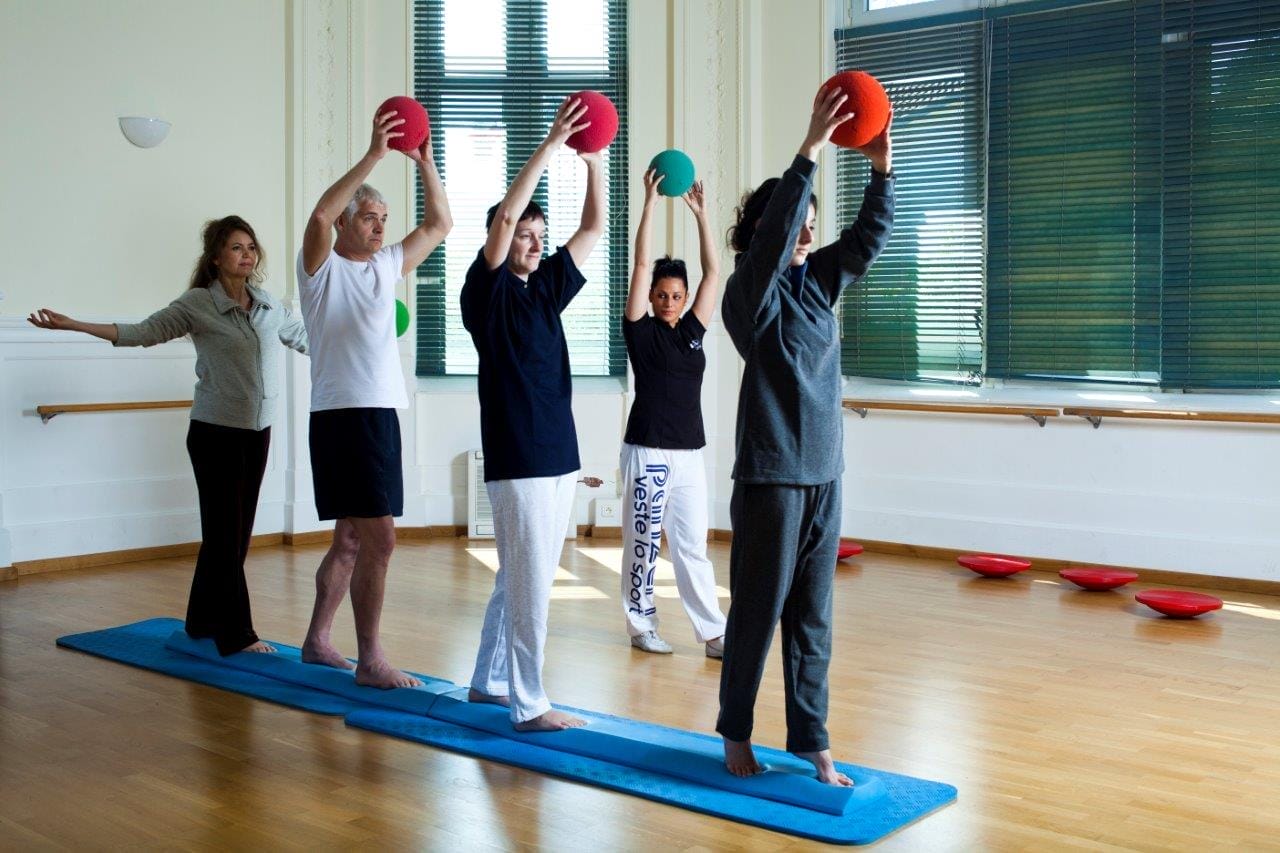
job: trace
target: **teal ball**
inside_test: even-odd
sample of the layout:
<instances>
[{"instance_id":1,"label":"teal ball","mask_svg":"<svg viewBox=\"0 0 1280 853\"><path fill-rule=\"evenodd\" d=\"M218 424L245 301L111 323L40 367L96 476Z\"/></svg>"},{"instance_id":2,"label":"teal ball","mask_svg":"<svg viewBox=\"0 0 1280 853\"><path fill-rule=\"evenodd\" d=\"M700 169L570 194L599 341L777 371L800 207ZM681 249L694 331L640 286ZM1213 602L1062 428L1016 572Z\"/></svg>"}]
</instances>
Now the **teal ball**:
<instances>
[{"instance_id":1,"label":"teal ball","mask_svg":"<svg viewBox=\"0 0 1280 853\"><path fill-rule=\"evenodd\" d=\"M650 168L654 169L656 174L664 178L657 188L662 195L672 197L681 196L690 189L695 179L695 170L693 162L684 152L677 149L668 149L657 154L650 163Z\"/></svg>"}]
</instances>

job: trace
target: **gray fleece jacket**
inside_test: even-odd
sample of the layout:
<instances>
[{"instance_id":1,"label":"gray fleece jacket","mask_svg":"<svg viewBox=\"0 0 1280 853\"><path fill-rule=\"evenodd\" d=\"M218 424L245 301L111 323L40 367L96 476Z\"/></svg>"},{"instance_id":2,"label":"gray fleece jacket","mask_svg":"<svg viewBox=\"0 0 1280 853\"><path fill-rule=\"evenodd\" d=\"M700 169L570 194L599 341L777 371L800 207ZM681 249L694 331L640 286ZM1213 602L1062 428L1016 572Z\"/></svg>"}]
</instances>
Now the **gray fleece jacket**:
<instances>
[{"instance_id":1,"label":"gray fleece jacket","mask_svg":"<svg viewBox=\"0 0 1280 853\"><path fill-rule=\"evenodd\" d=\"M734 480L746 484L817 485L837 480L843 469L842 440L840 341L834 308L844 288L862 279L890 237L894 205L893 179L873 171L859 215L834 243L812 252L803 267L789 267L794 246L808 211L816 163L798 155L777 185L746 252L737 255L735 269L726 283L722 309L723 324L745 364L738 402Z\"/></svg>"},{"instance_id":2,"label":"gray fleece jacket","mask_svg":"<svg viewBox=\"0 0 1280 853\"><path fill-rule=\"evenodd\" d=\"M190 334L196 349L196 381L191 419L241 429L261 430L271 425L279 390L279 347L283 345L302 353L307 353L307 337L302 318L294 315L264 290L248 285L251 303L248 313L227 295L220 282L215 281L206 288L191 288L170 304L137 324L117 324L116 346L151 346Z\"/></svg>"}]
</instances>

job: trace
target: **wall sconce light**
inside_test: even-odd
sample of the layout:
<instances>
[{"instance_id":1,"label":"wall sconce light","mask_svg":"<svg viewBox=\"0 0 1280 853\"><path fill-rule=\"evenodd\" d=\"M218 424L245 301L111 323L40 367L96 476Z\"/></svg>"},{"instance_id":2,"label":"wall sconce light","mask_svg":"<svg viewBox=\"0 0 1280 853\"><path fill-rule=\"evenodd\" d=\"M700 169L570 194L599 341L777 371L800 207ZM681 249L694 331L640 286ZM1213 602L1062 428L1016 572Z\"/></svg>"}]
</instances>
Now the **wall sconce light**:
<instances>
[{"instance_id":1,"label":"wall sconce light","mask_svg":"<svg viewBox=\"0 0 1280 853\"><path fill-rule=\"evenodd\" d=\"M166 138L171 126L169 122L157 118L128 116L118 118L119 125L122 133L129 142L138 147L147 148L158 146Z\"/></svg>"}]
</instances>

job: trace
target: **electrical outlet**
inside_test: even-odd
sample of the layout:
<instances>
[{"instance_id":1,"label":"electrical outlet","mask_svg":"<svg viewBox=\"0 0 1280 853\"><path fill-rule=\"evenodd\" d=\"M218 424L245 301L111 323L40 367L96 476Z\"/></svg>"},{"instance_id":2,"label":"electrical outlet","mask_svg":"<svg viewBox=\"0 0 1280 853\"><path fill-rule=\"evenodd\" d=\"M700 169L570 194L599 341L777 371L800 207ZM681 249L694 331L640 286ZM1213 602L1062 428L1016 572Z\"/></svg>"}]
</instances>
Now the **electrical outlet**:
<instances>
[{"instance_id":1,"label":"electrical outlet","mask_svg":"<svg viewBox=\"0 0 1280 853\"><path fill-rule=\"evenodd\" d=\"M600 527L619 527L621 522L621 501L617 499L608 499L598 498L593 501L594 511L593 523Z\"/></svg>"}]
</instances>

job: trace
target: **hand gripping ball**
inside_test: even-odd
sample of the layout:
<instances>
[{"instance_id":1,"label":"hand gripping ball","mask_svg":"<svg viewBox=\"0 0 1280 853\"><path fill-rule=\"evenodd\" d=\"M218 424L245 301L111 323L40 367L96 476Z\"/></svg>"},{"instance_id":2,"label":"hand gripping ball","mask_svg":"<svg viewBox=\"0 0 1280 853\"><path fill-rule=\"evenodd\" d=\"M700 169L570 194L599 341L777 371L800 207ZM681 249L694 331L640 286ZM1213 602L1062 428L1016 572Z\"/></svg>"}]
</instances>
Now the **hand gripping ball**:
<instances>
[{"instance_id":1,"label":"hand gripping ball","mask_svg":"<svg viewBox=\"0 0 1280 853\"><path fill-rule=\"evenodd\" d=\"M410 316L408 308L403 301L397 299L395 308L396 326L396 333L397 337L403 336L409 327L410 321Z\"/></svg>"},{"instance_id":2,"label":"hand gripping ball","mask_svg":"<svg viewBox=\"0 0 1280 853\"><path fill-rule=\"evenodd\" d=\"M375 116L380 116L388 112L395 112L398 118L405 119L404 123L395 127L394 131L404 134L389 140L388 144L390 148L403 152L419 149L429 136L430 132L429 120L425 109L413 98L405 96L395 96L383 102L377 109Z\"/></svg>"},{"instance_id":3,"label":"hand gripping ball","mask_svg":"<svg viewBox=\"0 0 1280 853\"><path fill-rule=\"evenodd\" d=\"M658 186L658 192L665 196L679 197L689 190L695 179L695 167L688 155L677 149L669 149L661 152L652 159L650 166L663 180Z\"/></svg>"},{"instance_id":4,"label":"hand gripping ball","mask_svg":"<svg viewBox=\"0 0 1280 853\"><path fill-rule=\"evenodd\" d=\"M604 149L614 140L618 131L618 115L615 106L605 95L593 90L585 90L571 95L569 99L578 99L588 108L582 120L590 122L590 126L570 136L566 142L568 146L580 152L591 153Z\"/></svg>"},{"instance_id":5,"label":"hand gripping ball","mask_svg":"<svg viewBox=\"0 0 1280 853\"><path fill-rule=\"evenodd\" d=\"M867 145L884 130L889 120L890 102L882 85L871 75L863 71L845 71L837 74L824 83L822 89L838 88L849 97L841 107L841 114L852 112L854 117L838 126L832 134L831 141L840 147L857 148Z\"/></svg>"}]
</instances>

